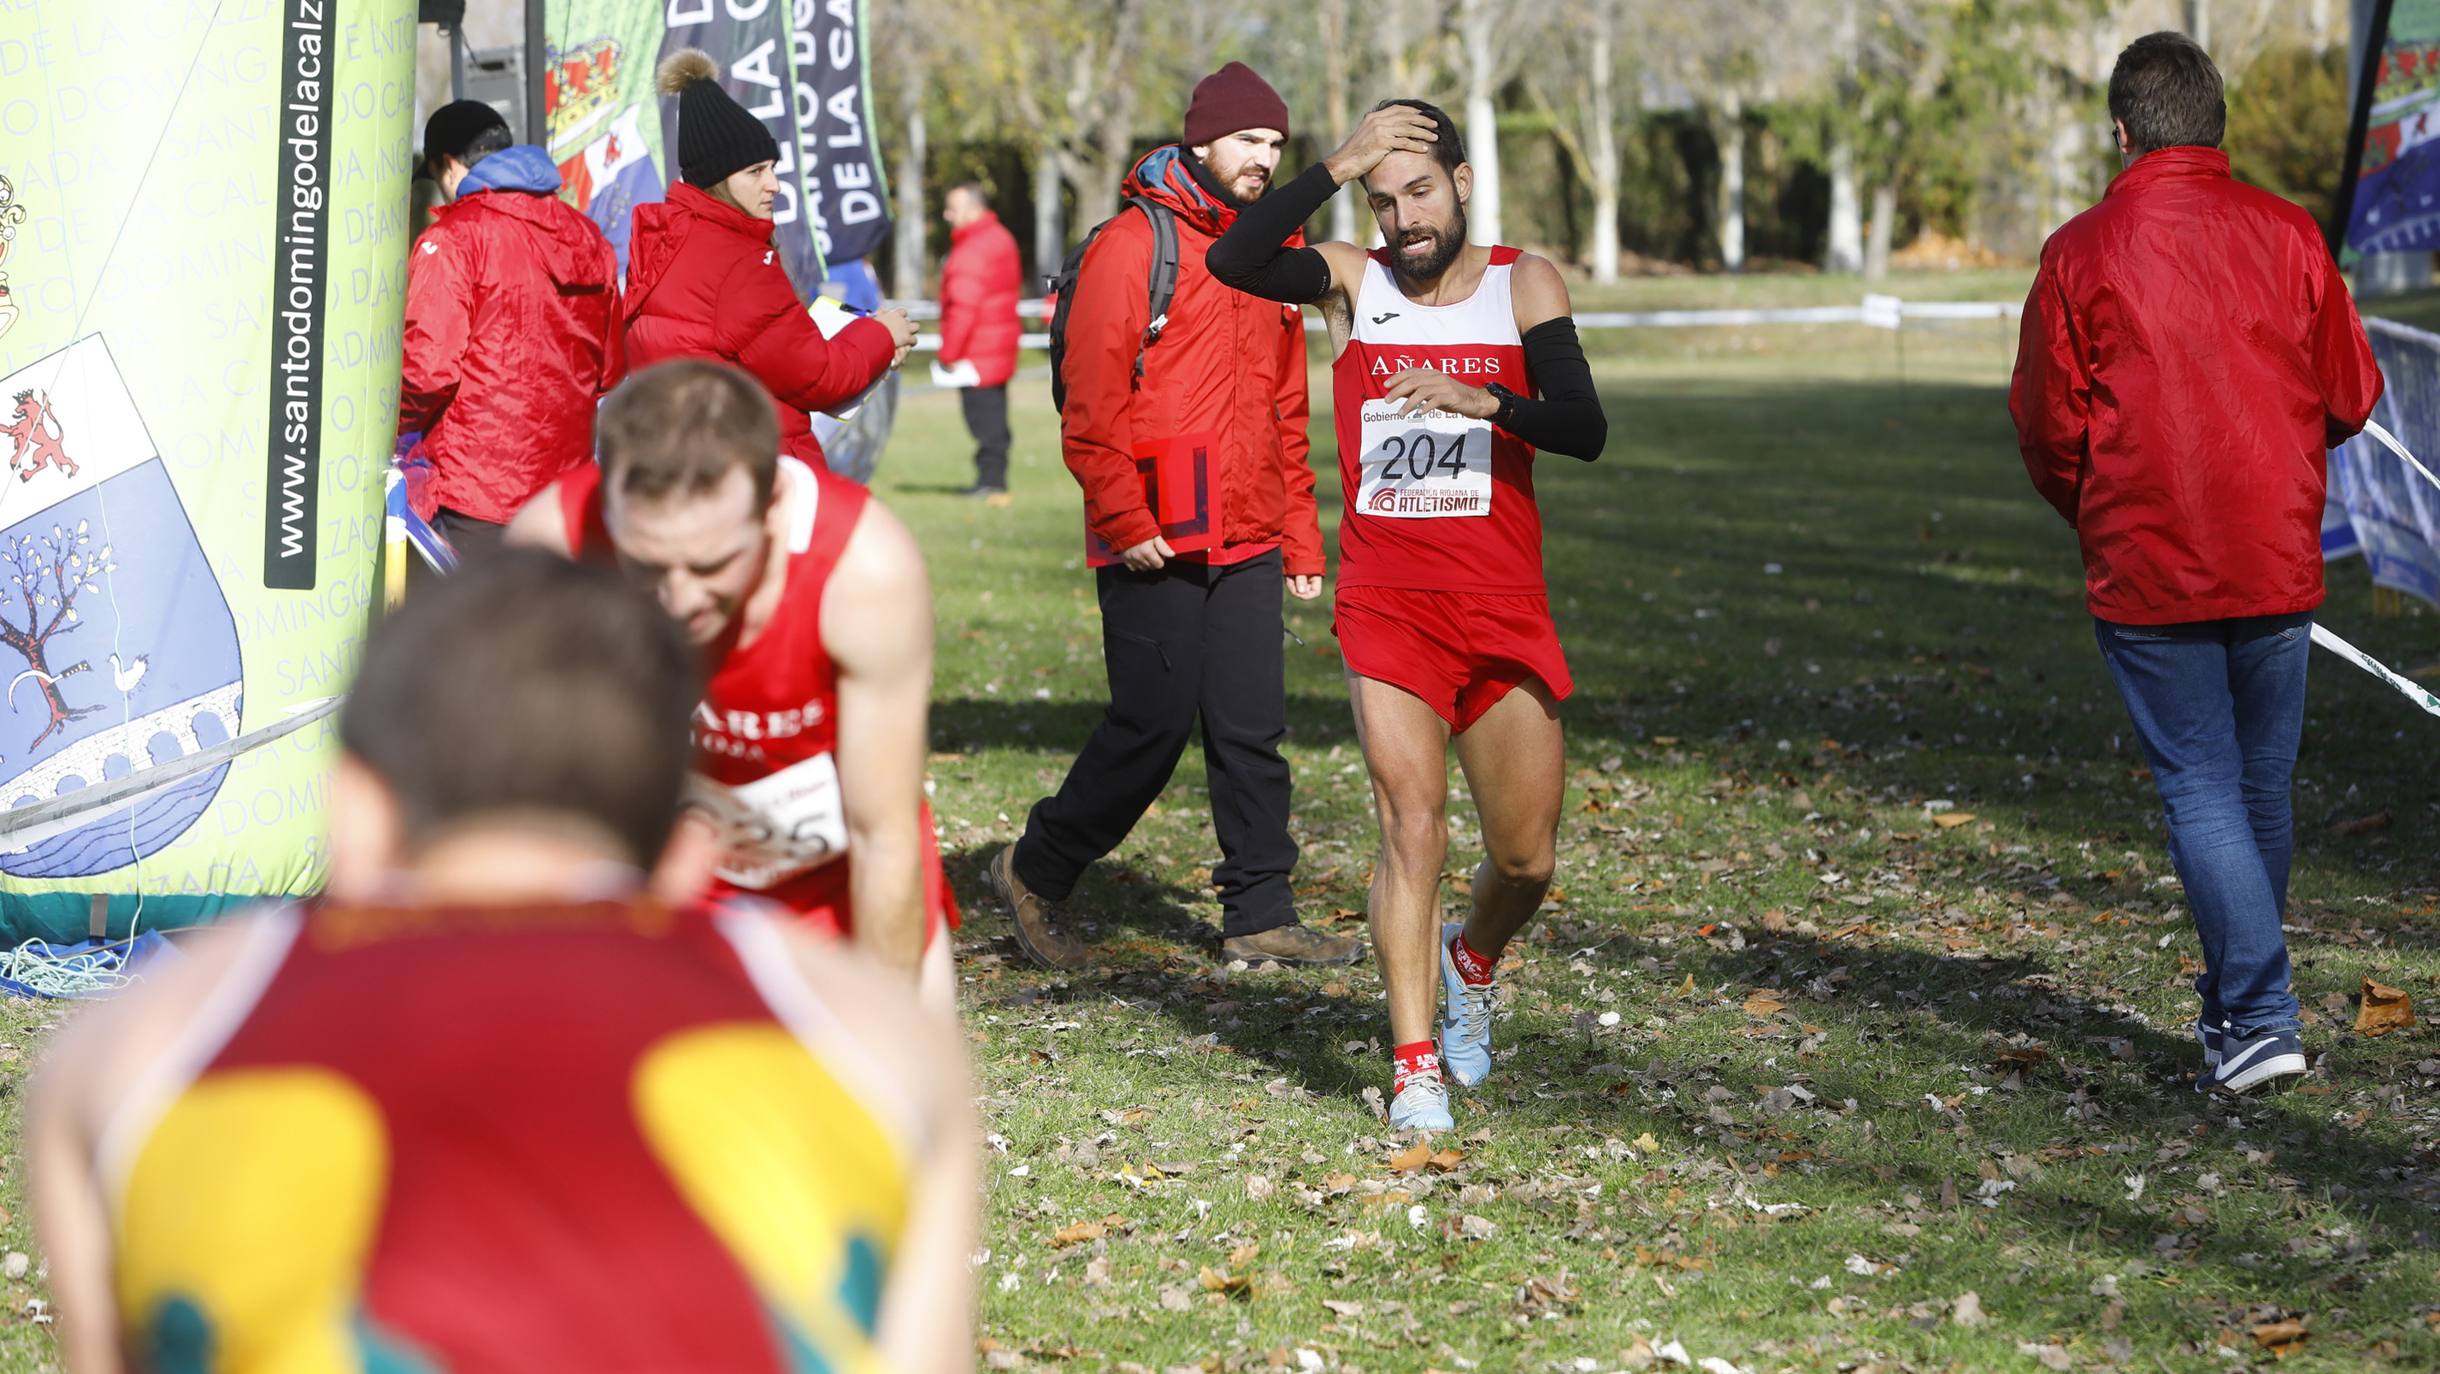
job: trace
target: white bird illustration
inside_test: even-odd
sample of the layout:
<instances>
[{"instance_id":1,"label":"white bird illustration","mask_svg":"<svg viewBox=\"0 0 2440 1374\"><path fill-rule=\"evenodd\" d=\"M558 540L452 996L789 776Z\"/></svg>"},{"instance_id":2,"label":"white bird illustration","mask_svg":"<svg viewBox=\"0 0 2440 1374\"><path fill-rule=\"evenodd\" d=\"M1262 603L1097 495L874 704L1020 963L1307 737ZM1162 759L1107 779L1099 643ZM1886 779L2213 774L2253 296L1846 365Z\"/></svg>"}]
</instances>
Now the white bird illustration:
<instances>
[{"instance_id":1,"label":"white bird illustration","mask_svg":"<svg viewBox=\"0 0 2440 1374\"><path fill-rule=\"evenodd\" d=\"M149 654L139 654L123 668L118 654L109 655L117 688L122 695L131 693L143 678L148 668Z\"/></svg>"}]
</instances>

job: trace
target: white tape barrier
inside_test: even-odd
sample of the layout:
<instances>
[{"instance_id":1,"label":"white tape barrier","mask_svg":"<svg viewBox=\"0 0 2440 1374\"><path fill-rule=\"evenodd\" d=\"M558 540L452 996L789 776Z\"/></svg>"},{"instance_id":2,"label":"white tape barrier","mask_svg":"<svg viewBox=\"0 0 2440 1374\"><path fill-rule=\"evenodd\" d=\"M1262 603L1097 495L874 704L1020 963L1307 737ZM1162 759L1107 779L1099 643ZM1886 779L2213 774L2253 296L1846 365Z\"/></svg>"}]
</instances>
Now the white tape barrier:
<instances>
[{"instance_id":1,"label":"white tape barrier","mask_svg":"<svg viewBox=\"0 0 2440 1374\"><path fill-rule=\"evenodd\" d=\"M2402 445L2400 441L2378 422L2367 419L2363 432L2389 449L2434 487L2440 489L2440 477L2436 475Z\"/></svg>"},{"instance_id":2,"label":"white tape barrier","mask_svg":"<svg viewBox=\"0 0 2440 1374\"><path fill-rule=\"evenodd\" d=\"M2312 625L2311 636L2313 642L2357 666L2394 689L2430 714L2440 718L2440 698L2411 680L2404 677L2355 647L2319 623Z\"/></svg>"},{"instance_id":3,"label":"white tape barrier","mask_svg":"<svg viewBox=\"0 0 2440 1374\"><path fill-rule=\"evenodd\" d=\"M2430 714L2440 718L2440 697L2371 657L2319 623L2314 623L2311 633L2313 642L2351 663L2388 685ZM2368 418L2363 432L2391 451L2426 481L2440 489L2440 479L2383 426Z\"/></svg>"},{"instance_id":4,"label":"white tape barrier","mask_svg":"<svg viewBox=\"0 0 2440 1374\"><path fill-rule=\"evenodd\" d=\"M1951 321L2012 319L2021 313L2020 302L1991 301L1901 302L1892 297L1867 297L1869 304L1811 307L1732 309L1699 309L1579 313L1573 317L1579 329L1700 327L1725 327L1784 324L1859 324L1893 329L1906 320ZM938 320L940 307L933 301L888 301L884 307L906 309L912 319ZM1025 300L1017 308L1021 318L1043 320L1049 315L1044 300ZM1047 334L1026 334L1020 341L1024 347L1047 347ZM1321 319L1307 315L1304 325L1308 332L1321 332L1326 326ZM918 341L919 351L937 346L929 341Z\"/></svg>"}]
</instances>

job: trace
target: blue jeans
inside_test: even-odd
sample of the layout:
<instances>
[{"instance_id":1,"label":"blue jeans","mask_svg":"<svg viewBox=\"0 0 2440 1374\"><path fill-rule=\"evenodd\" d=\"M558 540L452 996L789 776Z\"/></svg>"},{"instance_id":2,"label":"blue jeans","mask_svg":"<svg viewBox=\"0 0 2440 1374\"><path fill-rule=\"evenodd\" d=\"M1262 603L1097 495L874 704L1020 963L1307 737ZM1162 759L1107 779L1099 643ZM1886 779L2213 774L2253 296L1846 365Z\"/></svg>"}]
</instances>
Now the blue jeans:
<instances>
[{"instance_id":1,"label":"blue jeans","mask_svg":"<svg viewBox=\"0 0 2440 1374\"><path fill-rule=\"evenodd\" d=\"M2240 1036L2301 1027L2282 928L2293 843L2291 782L2303 718L2310 639L2309 614L2144 626L2096 621L2097 639L2151 767L2165 810L2172 861L2184 887L2208 965L2195 981L2206 1019Z\"/></svg>"}]
</instances>

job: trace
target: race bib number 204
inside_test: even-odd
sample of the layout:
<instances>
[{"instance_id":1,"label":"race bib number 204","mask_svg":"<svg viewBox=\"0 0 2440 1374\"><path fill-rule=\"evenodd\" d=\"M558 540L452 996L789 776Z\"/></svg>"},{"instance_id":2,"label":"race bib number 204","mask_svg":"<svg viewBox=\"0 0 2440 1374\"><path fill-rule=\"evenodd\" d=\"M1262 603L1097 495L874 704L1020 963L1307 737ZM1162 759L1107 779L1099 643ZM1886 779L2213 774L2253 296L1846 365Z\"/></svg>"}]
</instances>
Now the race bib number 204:
<instances>
[{"instance_id":1,"label":"race bib number 204","mask_svg":"<svg viewBox=\"0 0 2440 1374\"><path fill-rule=\"evenodd\" d=\"M1400 415L1396 399L1364 401L1361 411L1361 480L1357 508L1368 516L1417 519L1487 516L1491 511L1491 422L1436 410Z\"/></svg>"}]
</instances>

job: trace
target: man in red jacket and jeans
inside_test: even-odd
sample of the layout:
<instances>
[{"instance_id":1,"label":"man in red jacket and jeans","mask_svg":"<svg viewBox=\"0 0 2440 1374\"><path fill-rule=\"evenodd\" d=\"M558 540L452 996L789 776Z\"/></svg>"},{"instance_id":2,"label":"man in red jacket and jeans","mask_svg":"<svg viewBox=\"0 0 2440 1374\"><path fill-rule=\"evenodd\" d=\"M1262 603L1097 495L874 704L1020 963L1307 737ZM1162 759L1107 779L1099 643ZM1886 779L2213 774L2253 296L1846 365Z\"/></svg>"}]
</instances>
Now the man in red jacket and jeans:
<instances>
[{"instance_id":1,"label":"man in red jacket and jeans","mask_svg":"<svg viewBox=\"0 0 2440 1374\"><path fill-rule=\"evenodd\" d=\"M410 251L398 434L423 436L419 451L432 463L431 509L419 509L464 555L496 543L500 528L546 484L592 457L593 407L623 374L616 256L597 226L557 197L562 178L545 151L515 143L503 118L484 102L467 100L441 107L426 122L424 153L448 201Z\"/></svg>"},{"instance_id":2,"label":"man in red jacket and jeans","mask_svg":"<svg viewBox=\"0 0 2440 1374\"><path fill-rule=\"evenodd\" d=\"M2325 597L2319 539L2327 447L2360 430L2383 385L2350 297L2314 221L2303 209L2232 179L2221 143L2226 115L2222 79L2205 52L2184 35L2159 32L2137 40L2117 58L2108 103L2126 166L2102 201L2051 236L2025 309L2010 408L2033 483L2078 532L2100 650L2122 694L2166 810L2170 850L2206 953L2197 1031L2206 1064L2197 1091L2240 1094L2305 1072L2282 924L2292 847L2290 784L2303 716L2311 612Z\"/></svg>"},{"instance_id":3,"label":"man in red jacket and jeans","mask_svg":"<svg viewBox=\"0 0 2440 1374\"><path fill-rule=\"evenodd\" d=\"M973 366L976 378L959 392L965 421L978 444L976 482L970 493L996 504L1006 502L1009 433L1007 385L1014 372L1020 334L1018 306L1023 284L1017 241L991 209L979 184L967 181L949 189L942 218L952 229L952 241L942 272L940 365L954 370L961 363Z\"/></svg>"},{"instance_id":4,"label":"man in red jacket and jeans","mask_svg":"<svg viewBox=\"0 0 2440 1374\"><path fill-rule=\"evenodd\" d=\"M1211 874L1223 907L1224 958L1331 964L1353 962L1362 945L1297 924L1290 878L1299 851L1287 828L1292 780L1279 747L1285 733L1282 586L1306 600L1319 597L1325 564L1307 452L1306 351L1297 310L1230 290L1211 277L1204 256L1241 207L1265 194L1287 136L1287 109L1276 91L1243 64L1231 63L1195 87L1181 142L1149 152L1126 179L1125 196L1156 202L1174 216L1179 277L1163 331L1147 346L1154 230L1146 213L1128 207L1102 229L1082 259L1069 305L1062 432L1066 462L1083 489L1088 536L1111 555L1097 573L1111 704L1057 793L1034 806L1022 837L993 859L988 877L1013 916L1020 949L1047 967L1076 968L1086 949L1050 915L1088 866L1117 847L1161 792L1200 720L1214 823L1224 857ZM1157 450L1197 455L1209 498L1198 518L1168 525L1151 508L1138 456Z\"/></svg>"}]
</instances>

